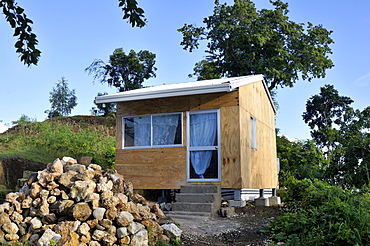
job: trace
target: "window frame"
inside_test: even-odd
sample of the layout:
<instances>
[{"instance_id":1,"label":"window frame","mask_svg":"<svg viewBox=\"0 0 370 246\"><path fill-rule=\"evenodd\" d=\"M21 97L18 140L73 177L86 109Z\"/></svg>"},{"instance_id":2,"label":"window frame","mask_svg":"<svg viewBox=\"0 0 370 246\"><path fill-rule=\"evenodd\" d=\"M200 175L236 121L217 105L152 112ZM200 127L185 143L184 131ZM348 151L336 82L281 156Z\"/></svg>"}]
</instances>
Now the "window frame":
<instances>
[{"instance_id":1,"label":"window frame","mask_svg":"<svg viewBox=\"0 0 370 246\"><path fill-rule=\"evenodd\" d=\"M251 149L256 150L257 150L257 121L255 117L251 115L250 118L251 135Z\"/></svg>"},{"instance_id":2,"label":"window frame","mask_svg":"<svg viewBox=\"0 0 370 246\"><path fill-rule=\"evenodd\" d=\"M149 114L142 115L138 115L124 116L122 118L122 149L143 149L162 148L180 147L184 146L184 144L183 139L184 141L183 133L184 129L183 122L183 112L173 112L169 113ZM153 116L162 116L164 115L178 115L180 116L181 136L181 143L179 144L165 145L153 145ZM131 146L125 147L125 119L130 118L136 118L139 117L150 117L150 145L148 146Z\"/></svg>"}]
</instances>

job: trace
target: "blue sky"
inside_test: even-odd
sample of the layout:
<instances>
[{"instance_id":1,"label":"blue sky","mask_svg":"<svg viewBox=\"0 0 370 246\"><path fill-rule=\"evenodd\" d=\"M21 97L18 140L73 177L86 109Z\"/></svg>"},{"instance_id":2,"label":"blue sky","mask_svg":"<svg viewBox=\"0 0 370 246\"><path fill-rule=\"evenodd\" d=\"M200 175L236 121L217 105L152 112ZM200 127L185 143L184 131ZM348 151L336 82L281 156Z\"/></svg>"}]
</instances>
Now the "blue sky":
<instances>
[{"instance_id":1,"label":"blue sky","mask_svg":"<svg viewBox=\"0 0 370 246\"><path fill-rule=\"evenodd\" d=\"M52 1L37 0L31 1L19 0L18 4L24 8L29 18L34 21L33 28L38 37L42 56L38 66L27 67L21 63L14 49L15 40L12 36L13 31L2 16L0 23L0 121L11 126L11 121L17 120L23 114L41 121L47 119L44 111L50 107L49 93L61 77L67 78L70 89L76 89L78 107L72 110L72 115L89 115L94 99L98 92L116 93L115 89L98 83L92 84L93 78L83 71L95 59L107 60L115 49L121 47L127 52L131 49L138 50L148 50L156 54L157 78L146 81L143 85L154 85L192 81L186 76L192 72L194 64L204 57L205 42L199 49L191 53L184 51L180 45L182 37L178 30L184 23L202 25L203 18L212 14L214 0L179 0L175 1L165 0L138 0L140 6L145 10L148 23L147 27L133 29L122 17L122 13L116 0L76 0ZM310 138L309 129L303 121L301 116L305 109L305 103L310 96L319 93L319 88L325 84L333 84L341 95L350 96L355 102L353 106L360 109L369 106L370 78L370 0L358 0L351 2L339 0L289 0L290 17L294 22L320 24L333 32L332 37L336 43L332 47L334 53L331 57L336 66L327 72L326 79L317 79L310 82L300 81L292 88L278 89L279 112L276 117L278 127L283 134L293 138L303 139ZM256 0L257 8L272 8L268 0Z\"/></svg>"}]
</instances>

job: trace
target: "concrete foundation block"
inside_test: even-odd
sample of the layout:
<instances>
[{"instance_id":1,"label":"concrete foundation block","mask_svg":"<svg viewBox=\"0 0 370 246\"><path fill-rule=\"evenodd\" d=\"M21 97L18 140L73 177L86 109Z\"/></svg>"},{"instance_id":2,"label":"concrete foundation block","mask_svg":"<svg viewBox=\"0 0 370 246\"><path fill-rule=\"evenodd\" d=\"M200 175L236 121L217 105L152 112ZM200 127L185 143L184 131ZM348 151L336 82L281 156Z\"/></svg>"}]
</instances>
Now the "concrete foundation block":
<instances>
[{"instance_id":1,"label":"concrete foundation block","mask_svg":"<svg viewBox=\"0 0 370 246\"><path fill-rule=\"evenodd\" d=\"M272 197L269 197L269 206L279 206L281 203L281 198L276 196Z\"/></svg>"},{"instance_id":2,"label":"concrete foundation block","mask_svg":"<svg viewBox=\"0 0 370 246\"><path fill-rule=\"evenodd\" d=\"M258 206L269 206L269 198L260 197L256 199L255 200L255 205Z\"/></svg>"},{"instance_id":3,"label":"concrete foundation block","mask_svg":"<svg viewBox=\"0 0 370 246\"><path fill-rule=\"evenodd\" d=\"M246 204L247 202L243 200L229 200L228 203L229 203L229 207L242 207L246 206Z\"/></svg>"},{"instance_id":4,"label":"concrete foundation block","mask_svg":"<svg viewBox=\"0 0 370 246\"><path fill-rule=\"evenodd\" d=\"M233 207L221 207L220 210L220 215L223 217L230 217L235 215L236 214L235 212L235 208Z\"/></svg>"}]
</instances>

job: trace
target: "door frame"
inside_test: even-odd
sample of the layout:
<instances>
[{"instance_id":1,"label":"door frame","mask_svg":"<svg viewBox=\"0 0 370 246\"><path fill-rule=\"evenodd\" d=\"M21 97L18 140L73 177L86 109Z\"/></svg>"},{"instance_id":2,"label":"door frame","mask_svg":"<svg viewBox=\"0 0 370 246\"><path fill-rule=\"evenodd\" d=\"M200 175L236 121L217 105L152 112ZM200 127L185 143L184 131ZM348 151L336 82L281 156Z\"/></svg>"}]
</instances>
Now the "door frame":
<instances>
[{"instance_id":1,"label":"door frame","mask_svg":"<svg viewBox=\"0 0 370 246\"><path fill-rule=\"evenodd\" d=\"M210 109L206 110L201 110L187 111L186 114L186 140L187 138L186 145L186 162L187 182L220 182L221 180L221 141L220 118L220 109ZM204 148L200 147L190 147L190 115L195 114L203 114L206 113L216 113L217 117L217 146L208 147ZM190 151L192 151L193 150L217 150L217 163L218 177L213 179L191 179L190 176Z\"/></svg>"}]
</instances>

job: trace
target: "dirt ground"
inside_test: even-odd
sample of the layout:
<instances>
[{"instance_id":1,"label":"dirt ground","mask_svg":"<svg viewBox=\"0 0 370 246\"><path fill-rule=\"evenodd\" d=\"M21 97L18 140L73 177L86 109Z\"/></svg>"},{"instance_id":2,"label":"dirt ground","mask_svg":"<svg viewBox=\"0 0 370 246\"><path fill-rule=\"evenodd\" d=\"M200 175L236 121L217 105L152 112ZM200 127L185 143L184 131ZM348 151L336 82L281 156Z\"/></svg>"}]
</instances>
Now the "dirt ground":
<instances>
[{"instance_id":1,"label":"dirt ground","mask_svg":"<svg viewBox=\"0 0 370 246\"><path fill-rule=\"evenodd\" d=\"M183 230L182 237L183 245L192 245L201 246L210 245L221 246L242 245L247 246L266 245L272 242L271 238L268 235L260 233L258 229L267 224L272 220L280 215L280 209L276 207L263 207L247 206L242 208L237 208L237 215L225 218L221 217L205 219L182 219L174 218L180 225L181 230Z\"/></svg>"}]
</instances>

